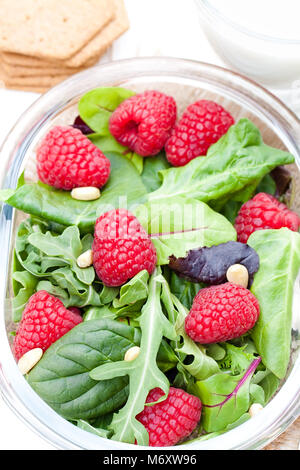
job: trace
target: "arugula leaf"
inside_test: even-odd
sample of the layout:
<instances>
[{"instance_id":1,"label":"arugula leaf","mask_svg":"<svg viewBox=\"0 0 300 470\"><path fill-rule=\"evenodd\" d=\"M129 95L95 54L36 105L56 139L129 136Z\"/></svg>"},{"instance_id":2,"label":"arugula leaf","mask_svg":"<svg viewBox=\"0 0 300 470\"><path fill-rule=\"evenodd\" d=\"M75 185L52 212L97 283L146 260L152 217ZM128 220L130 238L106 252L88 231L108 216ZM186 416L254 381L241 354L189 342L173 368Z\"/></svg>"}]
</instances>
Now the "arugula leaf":
<instances>
[{"instance_id":1,"label":"arugula leaf","mask_svg":"<svg viewBox=\"0 0 300 470\"><path fill-rule=\"evenodd\" d=\"M292 317L292 304L294 283L300 268L300 234L285 228L278 230L263 230L254 232L249 238L247 243L258 252L260 260L260 268L255 276L251 291L258 299L260 306L260 315L251 335L258 351L261 356L266 367L274 373L280 379L285 377L290 357Z\"/></svg>"},{"instance_id":2,"label":"arugula leaf","mask_svg":"<svg viewBox=\"0 0 300 470\"><path fill-rule=\"evenodd\" d=\"M93 131L101 135L109 135L109 120L112 113L124 100L134 95L133 91L122 88L114 87L109 88L101 87L92 90L83 95L79 102L78 107L81 118Z\"/></svg>"},{"instance_id":3,"label":"arugula leaf","mask_svg":"<svg viewBox=\"0 0 300 470\"><path fill-rule=\"evenodd\" d=\"M120 297L114 299L113 303L113 307L118 309L127 305L134 304L140 300L146 300L148 296L148 288L149 274L147 270L142 270L128 282L120 288Z\"/></svg>"},{"instance_id":4,"label":"arugula leaf","mask_svg":"<svg viewBox=\"0 0 300 470\"><path fill-rule=\"evenodd\" d=\"M67 228L60 236L53 236L50 232L46 232L46 234L40 233L32 233L28 238L28 243L41 251L41 252L50 257L57 257L61 258L70 265L70 267L80 281L85 284L90 285L94 281L95 273L93 266L83 269L77 265L77 259L83 251L82 242L81 244L79 228L75 226L72 226Z\"/></svg>"},{"instance_id":5,"label":"arugula leaf","mask_svg":"<svg viewBox=\"0 0 300 470\"><path fill-rule=\"evenodd\" d=\"M193 199L175 197L171 199L164 199L138 206L135 212L135 214L150 236L157 252L158 262L159 265L169 264L169 256L184 257L188 250L204 246L210 246L215 245L232 240L236 240L236 232L232 225L221 215L215 212L208 206L204 203Z\"/></svg>"},{"instance_id":6,"label":"arugula leaf","mask_svg":"<svg viewBox=\"0 0 300 470\"><path fill-rule=\"evenodd\" d=\"M219 372L202 381L198 381L192 388L191 392L198 396L201 400L203 405L202 420L203 429L208 432L214 432L222 430L232 423L239 419L248 411L250 404L250 386L251 378L262 358L258 358L253 361L244 375L232 376L226 373Z\"/></svg>"},{"instance_id":7,"label":"arugula leaf","mask_svg":"<svg viewBox=\"0 0 300 470\"><path fill-rule=\"evenodd\" d=\"M15 290L15 295L12 301L13 314L12 318L13 322L19 322L21 319L23 311L28 301L31 296L35 291L38 280L35 276L26 271L15 271L12 276L14 280L19 286L17 293Z\"/></svg>"},{"instance_id":8,"label":"arugula leaf","mask_svg":"<svg viewBox=\"0 0 300 470\"><path fill-rule=\"evenodd\" d=\"M98 428L95 427L91 425L91 424L84 420L77 420L76 423L78 428L79 428L86 431L96 435L103 438L110 438L111 434L111 431L104 429L98 427Z\"/></svg>"},{"instance_id":9,"label":"arugula leaf","mask_svg":"<svg viewBox=\"0 0 300 470\"><path fill-rule=\"evenodd\" d=\"M185 325L185 319L188 313L187 309L180 303L176 297L172 295L173 302L178 312L175 327L177 333L182 339L183 343L177 350L181 355L184 354L184 357L191 356L194 358L191 363L187 364L181 358L181 366L189 372L194 377L199 380L203 380L219 371L218 365L213 358L205 354L205 348L201 345L195 343L186 333L184 323Z\"/></svg>"},{"instance_id":10,"label":"arugula leaf","mask_svg":"<svg viewBox=\"0 0 300 470\"><path fill-rule=\"evenodd\" d=\"M150 201L178 196L184 196L197 199L204 202L209 203L217 200L221 201L221 205L225 204L227 200L232 199L236 201L244 202L249 199L262 178L278 165L285 165L294 162L294 157L287 152L267 146L263 142L260 132L254 124L247 119L242 119L235 125L231 126L227 133L215 144L209 148L206 158L200 157L194 159L183 167L167 169L160 173L163 179L161 187L149 195ZM217 211L221 208L214 207Z\"/></svg>"},{"instance_id":11,"label":"arugula leaf","mask_svg":"<svg viewBox=\"0 0 300 470\"><path fill-rule=\"evenodd\" d=\"M124 377L117 377L110 380L94 381L88 373L100 364L108 363L111 367L123 358L127 350L139 343L139 334L135 329L122 323L106 319L84 322L78 325L48 348L39 362L27 376L30 385L48 405L65 418L71 420L88 420L114 411L124 404L128 395L128 379Z\"/></svg>"},{"instance_id":12,"label":"arugula leaf","mask_svg":"<svg viewBox=\"0 0 300 470\"><path fill-rule=\"evenodd\" d=\"M116 153L106 153L111 163L111 174L108 182L101 192L101 197L97 200L88 202L75 200L71 197L70 192L58 190L40 182L36 183L24 184L17 189L7 194L6 190L0 192L0 200L26 213L67 226L72 225L78 226L81 231L88 232L92 232L97 218L103 213L114 208L120 207L124 207L130 210L134 205L142 203L147 192L141 178L136 169L128 159Z\"/></svg>"},{"instance_id":13,"label":"arugula leaf","mask_svg":"<svg viewBox=\"0 0 300 470\"><path fill-rule=\"evenodd\" d=\"M114 432L113 439L123 442L134 443L136 438L138 445L148 445L149 439L148 433L142 424L136 420L135 416L143 410L148 394L153 388L158 387L162 389L167 396L169 388L167 377L158 369L156 361L157 353L163 336L173 340L177 338L174 328L164 315L162 309L160 301L161 285L165 280L157 269L154 273L150 278L148 299L142 310L142 314L139 320L142 335L140 347L140 353L136 359L132 362L120 361L113 364L105 365L96 368L90 372L90 377L95 380L106 380L116 377L120 377L129 376L129 396L126 404L114 417L110 427Z\"/></svg>"}]
</instances>

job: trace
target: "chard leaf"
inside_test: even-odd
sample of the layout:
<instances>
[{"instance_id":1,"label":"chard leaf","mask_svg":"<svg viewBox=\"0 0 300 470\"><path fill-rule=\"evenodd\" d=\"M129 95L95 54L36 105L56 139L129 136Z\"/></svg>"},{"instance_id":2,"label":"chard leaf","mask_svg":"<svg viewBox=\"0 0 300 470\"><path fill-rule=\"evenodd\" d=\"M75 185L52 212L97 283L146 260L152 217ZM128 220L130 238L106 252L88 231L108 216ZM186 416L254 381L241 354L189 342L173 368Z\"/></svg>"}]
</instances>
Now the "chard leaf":
<instances>
[{"instance_id":1,"label":"chard leaf","mask_svg":"<svg viewBox=\"0 0 300 470\"><path fill-rule=\"evenodd\" d=\"M230 369L233 375L240 374L244 372L249 366L253 361L255 359L254 355L245 351L246 345L241 347L237 347L232 344L228 343L223 344L226 350L226 355L219 364L220 368Z\"/></svg>"},{"instance_id":2,"label":"chard leaf","mask_svg":"<svg viewBox=\"0 0 300 470\"><path fill-rule=\"evenodd\" d=\"M8 196L7 192L0 191L0 201L4 202L26 213L67 226L72 225L78 226L81 231L88 232L92 232L97 218L103 213L114 208L123 207L131 209L133 205L142 203L146 194L146 189L142 182L142 180L136 169L128 159L115 153L107 153L106 155L111 163L111 174L108 182L101 191L101 196L98 200L86 202L73 199L69 192L56 189L40 182L36 183L24 184Z\"/></svg>"},{"instance_id":3,"label":"chard leaf","mask_svg":"<svg viewBox=\"0 0 300 470\"><path fill-rule=\"evenodd\" d=\"M160 265L168 264L170 255L175 255L176 257L185 256L187 251L191 249L203 246L210 246L236 239L236 232L232 225L221 215L215 212L205 204L195 199L177 198L160 200L137 207L135 214L150 236L153 243L157 251L158 263Z\"/></svg>"},{"instance_id":4,"label":"chard leaf","mask_svg":"<svg viewBox=\"0 0 300 470\"><path fill-rule=\"evenodd\" d=\"M252 194L263 177L276 167L294 162L294 157L287 152L267 146L263 142L260 132L254 124L247 119L242 119L235 125L231 126L227 133L215 144L211 146L205 158L201 157L194 159L183 167L173 168L160 172L163 179L161 187L149 195L149 201L165 198L172 198L176 196L183 196L196 199L208 203L221 200L223 205L230 198L244 203Z\"/></svg>"},{"instance_id":5,"label":"chard leaf","mask_svg":"<svg viewBox=\"0 0 300 470\"><path fill-rule=\"evenodd\" d=\"M88 420L115 411L126 402L128 394L128 377L117 377L110 380L95 381L90 377L89 372L101 364L107 363L111 366L121 360L128 349L138 344L139 334L135 329L122 323L106 319L84 322L78 325L48 348L39 362L27 376L29 383L39 396L58 413L68 420Z\"/></svg>"},{"instance_id":6,"label":"chard leaf","mask_svg":"<svg viewBox=\"0 0 300 470\"><path fill-rule=\"evenodd\" d=\"M215 432L220 431L239 419L248 411L250 404L250 384L251 378L261 360L259 357L253 361L244 375L234 376L220 372L210 377L203 381L198 381L194 386L192 392L200 398L203 404L202 421L203 428L208 432Z\"/></svg>"},{"instance_id":7,"label":"chard leaf","mask_svg":"<svg viewBox=\"0 0 300 470\"><path fill-rule=\"evenodd\" d=\"M127 89L115 87L107 88L103 87L94 89L84 94L80 100L78 105L80 116L85 123L95 132L101 135L109 135L109 120L112 113L124 100L134 95L135 93Z\"/></svg>"},{"instance_id":8,"label":"chard leaf","mask_svg":"<svg viewBox=\"0 0 300 470\"><path fill-rule=\"evenodd\" d=\"M170 258L169 267L179 275L192 282L203 283L211 285L221 284L226 282L226 274L229 267L235 264L241 264L247 268L249 275L249 282L252 283L254 274L258 271L259 265L259 258L255 250L246 244L232 241L218 245L214 245L211 247L206 247L190 250L185 258L176 258L173 254Z\"/></svg>"},{"instance_id":9,"label":"chard leaf","mask_svg":"<svg viewBox=\"0 0 300 470\"><path fill-rule=\"evenodd\" d=\"M300 268L300 234L285 228L278 230L262 230L254 232L248 239L248 244L258 252L260 260L260 268L255 276L251 291L258 299L260 306L260 315L251 335L257 349L262 358L265 366L281 379L285 377L290 357L292 318L292 304L294 283Z\"/></svg>"},{"instance_id":10,"label":"chard leaf","mask_svg":"<svg viewBox=\"0 0 300 470\"><path fill-rule=\"evenodd\" d=\"M156 362L156 358L161 341L163 336L173 340L177 338L174 328L164 315L160 302L161 284L165 281L157 269L150 278L148 299L142 310L142 314L139 320L142 335L140 347L140 352L137 358L133 362L120 361L113 364L105 365L96 368L90 372L90 377L94 380L106 380L118 377L129 376L129 396L126 404L114 417L110 427L114 432L113 439L123 442L134 443L136 439L139 445L148 445L149 439L148 433L142 424L136 420L136 415L143 410L148 394L154 387L160 387L167 396L169 389L169 383L166 377L159 369Z\"/></svg>"}]
</instances>

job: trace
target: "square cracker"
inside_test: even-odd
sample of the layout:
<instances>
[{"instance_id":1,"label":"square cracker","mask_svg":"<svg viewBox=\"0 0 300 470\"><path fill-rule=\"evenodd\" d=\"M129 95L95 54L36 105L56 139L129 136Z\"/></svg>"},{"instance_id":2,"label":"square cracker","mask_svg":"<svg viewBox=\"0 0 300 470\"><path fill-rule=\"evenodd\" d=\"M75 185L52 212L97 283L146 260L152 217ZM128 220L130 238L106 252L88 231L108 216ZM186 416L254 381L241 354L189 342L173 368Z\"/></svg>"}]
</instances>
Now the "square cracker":
<instances>
[{"instance_id":1,"label":"square cracker","mask_svg":"<svg viewBox=\"0 0 300 470\"><path fill-rule=\"evenodd\" d=\"M57 67L53 66L48 68L45 67L41 68L37 67L30 67L14 66L7 64L2 60L2 67L3 71L7 77L7 79L12 78L18 77L37 76L48 76L63 75L74 74L79 72L85 69L84 67L77 68Z\"/></svg>"},{"instance_id":2,"label":"square cracker","mask_svg":"<svg viewBox=\"0 0 300 470\"><path fill-rule=\"evenodd\" d=\"M64 80L71 75L59 75L39 76L17 77L8 77L3 70L3 68L0 68L0 80L4 85L4 87L10 88L15 86L22 87L28 87L45 88L49 88Z\"/></svg>"},{"instance_id":3,"label":"square cracker","mask_svg":"<svg viewBox=\"0 0 300 470\"><path fill-rule=\"evenodd\" d=\"M56 67L59 68L64 67L64 63L55 61L48 61L41 59L25 55L18 54L6 52L2 52L1 59L2 63L8 66L15 67L13 66L32 68L40 68L38 69L47 68L52 68ZM97 61L97 57L88 61L84 64L81 65L84 67L88 67L94 65ZM76 69L77 67L73 67Z\"/></svg>"},{"instance_id":4,"label":"square cracker","mask_svg":"<svg viewBox=\"0 0 300 470\"><path fill-rule=\"evenodd\" d=\"M0 50L6 51L54 60L64 60L73 55L91 40L113 17L113 6L111 0L10 0L0 0Z\"/></svg>"},{"instance_id":5,"label":"square cracker","mask_svg":"<svg viewBox=\"0 0 300 470\"><path fill-rule=\"evenodd\" d=\"M99 33L86 45L78 52L73 56L65 61L65 66L72 67L80 67L87 61L96 57L100 58L117 38L129 29L129 22L127 12L125 7L124 0L111 0L111 2L114 7L115 15L115 19L106 25L106 27Z\"/></svg>"},{"instance_id":6,"label":"square cracker","mask_svg":"<svg viewBox=\"0 0 300 470\"><path fill-rule=\"evenodd\" d=\"M77 68L94 65L112 43L115 40L129 28L129 23L126 9L124 4L124 0L110 0L114 10L115 18L110 21L93 39L76 54L66 61L64 61L64 66ZM55 63L55 66L59 66L62 62L56 62L45 61L41 59L32 57L25 55L3 52L3 61L7 64L31 67L43 67L52 68Z\"/></svg>"}]
</instances>

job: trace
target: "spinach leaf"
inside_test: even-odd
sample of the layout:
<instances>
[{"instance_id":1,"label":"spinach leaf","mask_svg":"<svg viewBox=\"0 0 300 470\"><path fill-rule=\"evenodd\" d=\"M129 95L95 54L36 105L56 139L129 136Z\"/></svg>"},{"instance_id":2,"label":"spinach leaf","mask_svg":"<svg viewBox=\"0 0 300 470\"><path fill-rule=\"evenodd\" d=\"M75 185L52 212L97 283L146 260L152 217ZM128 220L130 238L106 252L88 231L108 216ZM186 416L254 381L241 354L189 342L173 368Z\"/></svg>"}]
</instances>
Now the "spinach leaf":
<instances>
[{"instance_id":1,"label":"spinach leaf","mask_svg":"<svg viewBox=\"0 0 300 470\"><path fill-rule=\"evenodd\" d=\"M71 225L76 225L84 232L92 232L97 218L103 213L114 208L123 207L130 209L136 204L142 203L146 194L146 189L142 182L141 178L134 166L124 157L115 153L106 153L111 163L111 173L109 181L102 190L101 197L97 200L88 202L75 200L71 197L70 192L58 190L40 182L28 184L24 184L17 189L9 192L0 190L0 200L22 211L66 226Z\"/></svg>"},{"instance_id":2,"label":"spinach leaf","mask_svg":"<svg viewBox=\"0 0 300 470\"><path fill-rule=\"evenodd\" d=\"M256 193L264 192L272 195L275 196L276 192L276 184L274 180L270 174L266 174L259 184L256 189Z\"/></svg>"},{"instance_id":3,"label":"spinach leaf","mask_svg":"<svg viewBox=\"0 0 300 470\"><path fill-rule=\"evenodd\" d=\"M242 119L237 124L232 126L228 131L216 144L212 145L208 151L206 158L200 157L194 159L183 167L167 169L161 172L163 182L160 188L149 195L149 201L165 198L171 198L177 196L184 196L208 203L221 200L221 205L230 199L237 201L244 202L250 197L263 177L276 167L294 162L294 156L284 151L270 147L264 144L260 133L256 126L247 119Z\"/></svg>"},{"instance_id":4,"label":"spinach leaf","mask_svg":"<svg viewBox=\"0 0 300 470\"><path fill-rule=\"evenodd\" d=\"M178 277L173 271L170 277L170 290L187 309L190 310L192 306L194 298L202 287L205 285L198 283L190 282Z\"/></svg>"},{"instance_id":5,"label":"spinach leaf","mask_svg":"<svg viewBox=\"0 0 300 470\"><path fill-rule=\"evenodd\" d=\"M163 199L137 207L135 214L150 236L157 252L158 264L163 265L169 263L169 256L174 255L177 257L185 256L186 252L191 249L203 246L210 246L236 239L236 232L232 225L221 215L215 212L207 205L195 199L191 199L178 197L170 199Z\"/></svg>"},{"instance_id":6,"label":"spinach leaf","mask_svg":"<svg viewBox=\"0 0 300 470\"><path fill-rule=\"evenodd\" d=\"M126 402L128 394L128 377L118 377L107 380L94 381L88 373L101 364L109 364L111 368L118 361L122 360L127 350L139 343L139 334L135 329L122 323L106 319L84 322L78 325L48 348L39 362L27 376L29 383L42 399L57 412L65 418L71 420L88 420L115 411Z\"/></svg>"},{"instance_id":7,"label":"spinach leaf","mask_svg":"<svg viewBox=\"0 0 300 470\"><path fill-rule=\"evenodd\" d=\"M118 153L122 155L128 159L134 165L140 175L143 172L144 158L139 155L135 153L130 151L127 147L125 147L117 142L115 138L110 134L109 135L101 136L98 134L94 134L88 137L104 154L113 152Z\"/></svg>"},{"instance_id":8,"label":"spinach leaf","mask_svg":"<svg viewBox=\"0 0 300 470\"><path fill-rule=\"evenodd\" d=\"M285 377L289 361L290 355L292 316L292 304L294 283L300 267L300 234L285 228L278 230L263 230L254 232L248 239L248 244L257 251L260 259L260 268L255 276L251 291L258 299L260 306L260 315L251 335L258 351L261 356L266 367L274 373L280 379Z\"/></svg>"},{"instance_id":9,"label":"spinach leaf","mask_svg":"<svg viewBox=\"0 0 300 470\"><path fill-rule=\"evenodd\" d=\"M142 179L145 186L148 192L152 192L156 190L160 187L162 180L160 173L163 170L170 168L171 166L168 161L164 152L163 152L158 155L150 158L145 158L143 171L142 175Z\"/></svg>"},{"instance_id":10,"label":"spinach leaf","mask_svg":"<svg viewBox=\"0 0 300 470\"><path fill-rule=\"evenodd\" d=\"M140 347L140 352L137 358L133 362L120 361L113 364L105 364L96 368L90 372L90 377L95 380L105 380L117 377L129 376L129 396L126 404L114 417L110 427L114 432L113 439L123 442L134 443L136 438L138 445L147 445L149 441L149 437L147 432L143 425L135 418L137 414L143 410L149 391L156 387L161 388L167 396L169 388L169 383L165 375L159 370L156 362L156 358L161 341L163 336L173 340L177 338L174 328L164 315L162 309L160 300L161 290L161 285L164 280L159 270L155 270L154 274L150 278L148 299L142 310L142 314L139 320L142 335Z\"/></svg>"},{"instance_id":11,"label":"spinach leaf","mask_svg":"<svg viewBox=\"0 0 300 470\"><path fill-rule=\"evenodd\" d=\"M232 376L226 373L219 372L215 374L203 381L198 381L192 388L191 392L200 397L203 405L202 420L203 429L208 432L215 432L220 431L239 419L248 411L250 404L250 388L251 378L261 360L259 357L253 361L247 371L244 375Z\"/></svg>"},{"instance_id":12,"label":"spinach leaf","mask_svg":"<svg viewBox=\"0 0 300 470\"><path fill-rule=\"evenodd\" d=\"M127 89L115 87L107 88L103 87L94 89L86 93L80 100L78 105L80 116L85 123L95 132L101 135L105 135L109 134L109 119L113 111L126 99L134 95L135 93Z\"/></svg>"}]
</instances>

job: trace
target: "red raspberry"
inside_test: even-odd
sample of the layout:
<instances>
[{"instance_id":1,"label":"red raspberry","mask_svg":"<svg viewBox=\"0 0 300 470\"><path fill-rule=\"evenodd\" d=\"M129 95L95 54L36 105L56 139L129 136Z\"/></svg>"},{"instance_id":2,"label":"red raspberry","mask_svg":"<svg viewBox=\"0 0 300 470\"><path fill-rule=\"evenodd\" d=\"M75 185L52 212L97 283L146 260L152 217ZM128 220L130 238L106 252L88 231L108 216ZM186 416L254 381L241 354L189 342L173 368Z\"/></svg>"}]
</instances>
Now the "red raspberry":
<instances>
[{"instance_id":1,"label":"red raspberry","mask_svg":"<svg viewBox=\"0 0 300 470\"><path fill-rule=\"evenodd\" d=\"M104 186L108 180L110 173L110 162L104 155L81 131L70 126L56 126L44 137L37 150L37 169L39 178L42 182L59 189L70 190L77 187L85 187L87 186L100 187Z\"/></svg>"},{"instance_id":2,"label":"red raspberry","mask_svg":"<svg viewBox=\"0 0 300 470\"><path fill-rule=\"evenodd\" d=\"M121 103L111 116L109 126L109 130L119 143L129 148L134 152L144 157L156 155L162 150L176 121L177 111L176 101L171 97L157 91L148 91L133 96Z\"/></svg>"},{"instance_id":3,"label":"red raspberry","mask_svg":"<svg viewBox=\"0 0 300 470\"><path fill-rule=\"evenodd\" d=\"M200 399L183 391L183 390L170 387L168 397L163 401L151 406L146 406L141 413L137 415L136 419L142 423L148 431L149 437L149 446L158 447L173 446L183 439L189 436L196 427L200 420L202 405ZM160 389L155 387L148 395L146 403L157 402L165 393Z\"/></svg>"},{"instance_id":4,"label":"red raspberry","mask_svg":"<svg viewBox=\"0 0 300 470\"><path fill-rule=\"evenodd\" d=\"M45 291L39 291L31 296L24 310L21 321L14 340L14 350L17 361L28 351L35 348L41 348L44 352L53 343L82 321L81 316L66 309L60 300Z\"/></svg>"},{"instance_id":5,"label":"red raspberry","mask_svg":"<svg viewBox=\"0 0 300 470\"><path fill-rule=\"evenodd\" d=\"M200 290L194 299L190 312L185 321L185 329L188 335L196 342L203 344L222 342L242 336L255 325L259 315L259 303L255 296L248 290L238 285L230 283L226 283L221 285L205 288Z\"/></svg>"},{"instance_id":6,"label":"red raspberry","mask_svg":"<svg viewBox=\"0 0 300 470\"><path fill-rule=\"evenodd\" d=\"M294 212L290 210L282 203L277 200L274 196L264 193L258 193L255 197L244 204L241 208L235 221L235 226L239 242L246 243L250 235L256 230L271 229L279 229L283 227L286 227L293 231L298 231L300 226L300 217Z\"/></svg>"},{"instance_id":7,"label":"red raspberry","mask_svg":"<svg viewBox=\"0 0 300 470\"><path fill-rule=\"evenodd\" d=\"M106 286L120 286L140 272L145 269L151 274L155 267L157 258L155 248L150 238L135 216L125 209L116 209L108 212L99 217L96 222L93 246L93 261L94 267L98 276Z\"/></svg>"},{"instance_id":8,"label":"red raspberry","mask_svg":"<svg viewBox=\"0 0 300 470\"><path fill-rule=\"evenodd\" d=\"M234 119L222 106L212 101L204 100L200 100L189 106L178 123L172 131L171 135L166 144L165 148L168 161L174 166L183 166L196 157L205 156L209 147L220 139L228 130L230 126L234 124Z\"/></svg>"}]
</instances>

